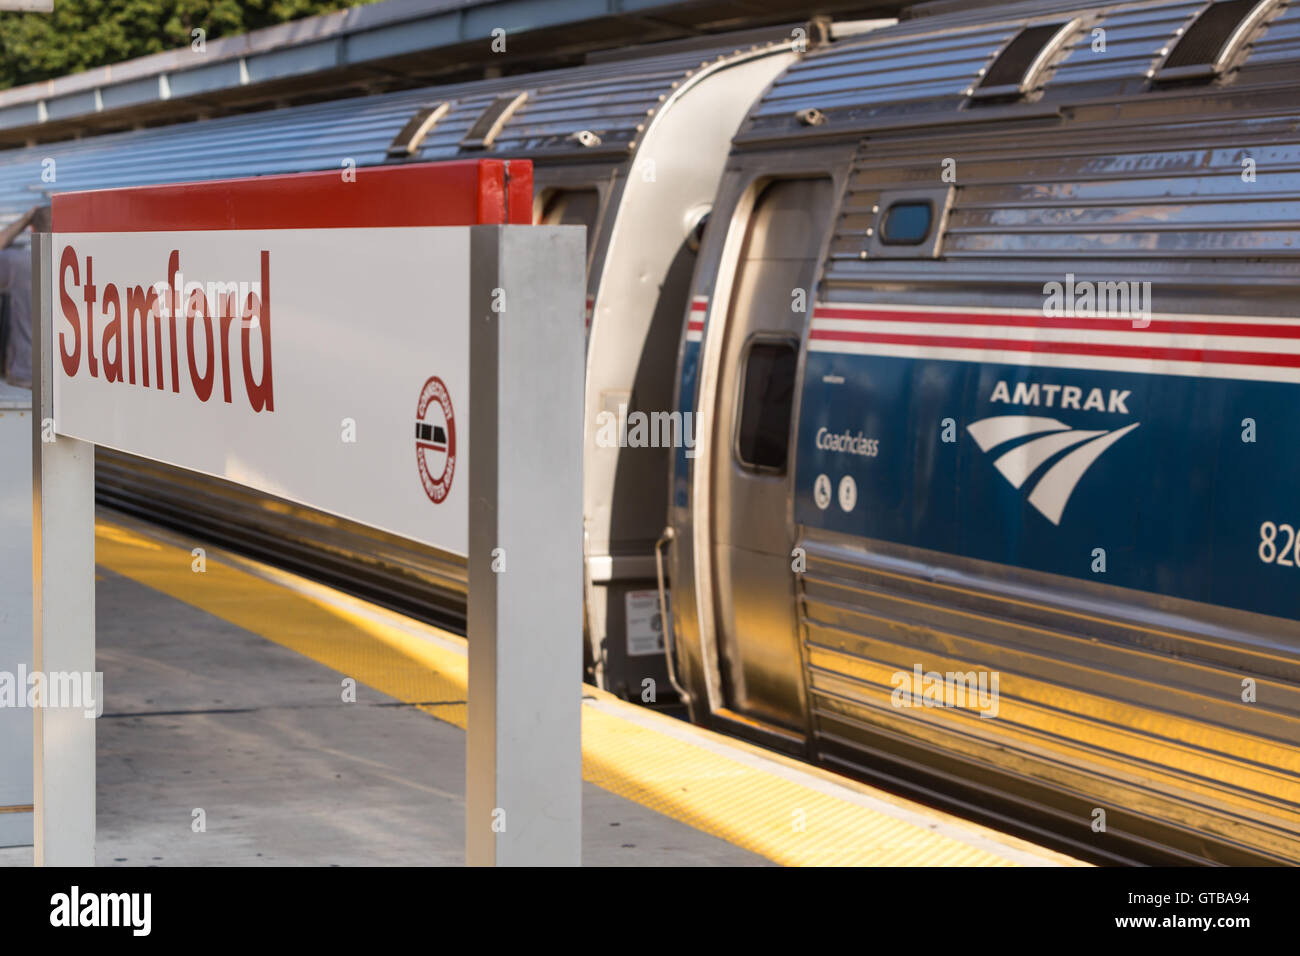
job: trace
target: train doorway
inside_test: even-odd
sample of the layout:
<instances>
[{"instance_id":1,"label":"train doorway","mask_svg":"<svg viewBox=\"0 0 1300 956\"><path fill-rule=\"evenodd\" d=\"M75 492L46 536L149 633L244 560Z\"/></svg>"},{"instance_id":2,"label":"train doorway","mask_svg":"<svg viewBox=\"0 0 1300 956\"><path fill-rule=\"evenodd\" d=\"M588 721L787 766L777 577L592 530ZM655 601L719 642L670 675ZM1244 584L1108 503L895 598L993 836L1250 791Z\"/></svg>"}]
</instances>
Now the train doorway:
<instances>
[{"instance_id":1,"label":"train doorway","mask_svg":"<svg viewBox=\"0 0 1300 956\"><path fill-rule=\"evenodd\" d=\"M791 551L795 534L791 505L794 479L791 440L800 341L810 311L820 251L833 209L834 183L827 177L775 180L762 187L749 218L736 270L720 367L711 454L713 507L711 531L716 623L723 689L728 708L753 719L802 730L792 719L805 712Z\"/></svg>"}]
</instances>

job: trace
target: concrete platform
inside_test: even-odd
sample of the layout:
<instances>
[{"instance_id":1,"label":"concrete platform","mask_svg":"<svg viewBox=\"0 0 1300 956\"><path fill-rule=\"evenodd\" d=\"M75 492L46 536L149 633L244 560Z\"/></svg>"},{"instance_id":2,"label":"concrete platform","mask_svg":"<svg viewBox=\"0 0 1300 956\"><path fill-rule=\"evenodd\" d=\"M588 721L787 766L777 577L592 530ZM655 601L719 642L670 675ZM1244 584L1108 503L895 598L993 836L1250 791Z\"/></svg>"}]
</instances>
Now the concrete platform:
<instances>
[{"instance_id":1,"label":"concrete platform","mask_svg":"<svg viewBox=\"0 0 1300 956\"><path fill-rule=\"evenodd\" d=\"M340 674L221 619L104 569L97 585L98 664L105 676L105 711L98 725L98 864L103 865L460 865L464 858L465 734L458 728L363 684L353 705L341 702ZM764 865L762 858L587 783L584 788L584 863L590 865ZM30 864L31 849L0 851L0 860ZM195 809L205 812L206 833L192 830Z\"/></svg>"},{"instance_id":2,"label":"concrete platform","mask_svg":"<svg viewBox=\"0 0 1300 956\"><path fill-rule=\"evenodd\" d=\"M98 725L98 861L100 865L460 865L464 852L464 643L461 639L256 562L208 550L204 572L193 571L192 542L113 515L103 515L97 528L99 668L104 672L105 712ZM986 865L1070 865L1068 858L584 688L584 863L588 865L762 865L774 863L924 863ZM0 850L2 863L29 864L31 848ZM357 681L355 704L343 701L342 683L349 676Z\"/></svg>"}]
</instances>

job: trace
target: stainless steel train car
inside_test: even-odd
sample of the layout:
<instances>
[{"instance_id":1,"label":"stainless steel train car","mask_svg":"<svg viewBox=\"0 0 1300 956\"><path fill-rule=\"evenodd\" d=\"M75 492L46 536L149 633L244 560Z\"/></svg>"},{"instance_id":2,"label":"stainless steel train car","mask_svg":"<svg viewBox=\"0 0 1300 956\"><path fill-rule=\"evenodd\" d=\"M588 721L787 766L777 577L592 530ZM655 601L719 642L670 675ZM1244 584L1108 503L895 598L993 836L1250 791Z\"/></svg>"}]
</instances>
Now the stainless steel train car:
<instances>
[{"instance_id":1,"label":"stainless steel train car","mask_svg":"<svg viewBox=\"0 0 1300 956\"><path fill-rule=\"evenodd\" d=\"M775 80L737 133L695 276L679 354L676 410L697 416L698 448L674 456L666 547L677 665L695 719L1104 861L1231 863L1300 862L1300 512L1295 491L1300 442L1300 5L1266 0L1146 0L1099 5L1059 2L917 8L895 26L804 57Z\"/></svg>"},{"instance_id":2,"label":"stainless steel train car","mask_svg":"<svg viewBox=\"0 0 1300 956\"><path fill-rule=\"evenodd\" d=\"M587 417L606 409L622 419L670 406L679 325L699 241L737 126L762 89L808 45L831 39L816 24L696 42L592 57L586 66L354 99L38 146L0 154L0 206L15 215L45 192L327 169L363 176L368 165L486 156L532 160L538 221L586 225L588 241ZM462 560L232 485L101 450L96 475L100 501L259 554L453 627L463 627L465 574ZM655 597L654 542L666 519L663 498L671 449L593 443L584 469L588 672L593 681L616 692L639 695L641 679L654 678L671 699Z\"/></svg>"}]
</instances>

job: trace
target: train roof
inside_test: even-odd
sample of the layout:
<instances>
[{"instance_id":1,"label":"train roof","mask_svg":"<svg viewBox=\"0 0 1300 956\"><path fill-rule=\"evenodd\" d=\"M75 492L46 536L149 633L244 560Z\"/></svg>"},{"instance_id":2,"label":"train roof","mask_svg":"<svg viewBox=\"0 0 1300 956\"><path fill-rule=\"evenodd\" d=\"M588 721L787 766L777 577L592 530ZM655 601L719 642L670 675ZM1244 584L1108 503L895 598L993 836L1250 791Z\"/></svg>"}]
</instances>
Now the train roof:
<instances>
[{"instance_id":1,"label":"train roof","mask_svg":"<svg viewBox=\"0 0 1300 956\"><path fill-rule=\"evenodd\" d=\"M41 200L44 193L340 168L348 158L360 167L395 161L429 161L459 158L524 156L544 160L625 162L634 151L641 133L674 90L712 70L787 47L788 41L677 52L590 64L579 67L341 100L0 151L0 219L11 219ZM50 158L54 161L52 183L42 179Z\"/></svg>"},{"instance_id":2,"label":"train roof","mask_svg":"<svg viewBox=\"0 0 1300 956\"><path fill-rule=\"evenodd\" d=\"M1059 113L1063 105L1111 97L1135 97L1168 88L1198 84L1247 86L1293 85L1300 76L1300 5L1279 0L1156 0L1088 6L1075 0L1049 0L946 10L914 9L910 18L860 39L809 52L778 79L749 114L736 139L739 145L774 145L797 138L857 137L882 130Z\"/></svg>"}]
</instances>

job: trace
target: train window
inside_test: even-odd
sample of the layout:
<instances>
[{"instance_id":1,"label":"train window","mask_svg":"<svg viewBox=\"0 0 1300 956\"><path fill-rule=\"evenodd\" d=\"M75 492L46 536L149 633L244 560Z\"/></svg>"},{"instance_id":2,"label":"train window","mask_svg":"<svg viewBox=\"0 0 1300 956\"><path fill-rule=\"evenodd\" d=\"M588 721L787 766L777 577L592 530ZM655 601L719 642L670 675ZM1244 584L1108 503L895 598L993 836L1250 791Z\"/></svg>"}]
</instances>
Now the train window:
<instances>
[{"instance_id":1,"label":"train window","mask_svg":"<svg viewBox=\"0 0 1300 956\"><path fill-rule=\"evenodd\" d=\"M600 206L599 191L594 188L577 188L573 189L554 189L545 194L536 223L546 225L586 225L587 252L590 252Z\"/></svg>"},{"instance_id":2,"label":"train window","mask_svg":"<svg viewBox=\"0 0 1300 956\"><path fill-rule=\"evenodd\" d=\"M929 235L933 218L933 204L929 201L897 201L890 205L884 215L881 228L881 242L892 245L916 245L922 243Z\"/></svg>"},{"instance_id":3,"label":"train window","mask_svg":"<svg viewBox=\"0 0 1300 956\"><path fill-rule=\"evenodd\" d=\"M943 186L883 191L876 204L874 226L867 231L864 243L865 258L939 258L949 210L953 199L953 186Z\"/></svg>"},{"instance_id":4,"label":"train window","mask_svg":"<svg viewBox=\"0 0 1300 956\"><path fill-rule=\"evenodd\" d=\"M1026 26L1002 49L984 74L980 82L971 93L973 99L1021 96L1035 88L1052 59L1075 29L1079 20Z\"/></svg>"},{"instance_id":5,"label":"train window","mask_svg":"<svg viewBox=\"0 0 1300 956\"><path fill-rule=\"evenodd\" d=\"M741 463L757 470L778 473L785 473L798 353L797 346L793 341L756 339L751 342L745 362L741 388L742 400L736 452Z\"/></svg>"},{"instance_id":6,"label":"train window","mask_svg":"<svg viewBox=\"0 0 1300 956\"><path fill-rule=\"evenodd\" d=\"M1223 71L1229 61L1268 14L1280 6L1277 0L1219 0L1204 9L1176 42L1156 72L1155 82L1213 77Z\"/></svg>"}]
</instances>

